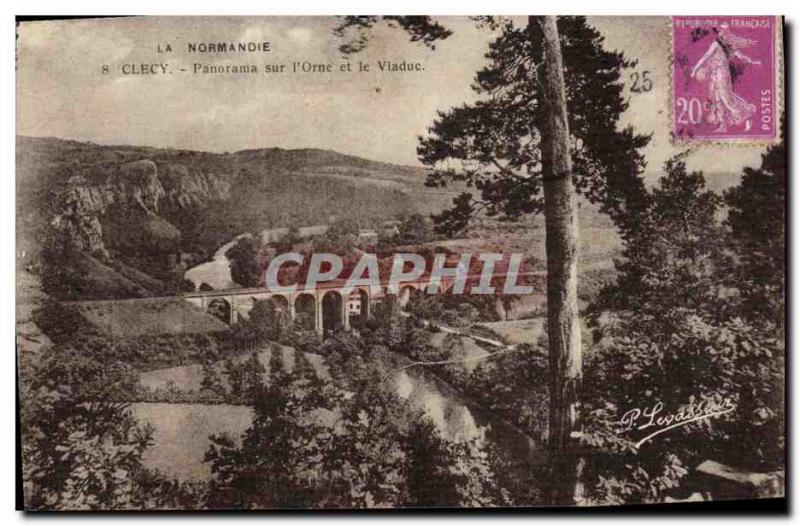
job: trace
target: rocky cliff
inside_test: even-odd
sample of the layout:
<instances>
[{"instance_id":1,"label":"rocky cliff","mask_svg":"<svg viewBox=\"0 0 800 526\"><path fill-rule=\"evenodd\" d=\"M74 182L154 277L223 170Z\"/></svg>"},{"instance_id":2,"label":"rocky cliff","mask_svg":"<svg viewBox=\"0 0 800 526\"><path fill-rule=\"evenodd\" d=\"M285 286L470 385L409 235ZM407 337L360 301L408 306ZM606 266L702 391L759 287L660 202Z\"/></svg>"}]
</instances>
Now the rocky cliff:
<instances>
[{"instance_id":1,"label":"rocky cliff","mask_svg":"<svg viewBox=\"0 0 800 526\"><path fill-rule=\"evenodd\" d=\"M185 165L162 163L161 168L151 159L142 159L116 165L92 166L80 169L80 174L69 177L63 189L57 193L52 221L54 227L65 231L79 249L101 258L109 258L109 248L131 245L125 238L151 236L152 244L144 238L142 249L154 249L159 252L175 250L181 231L159 215L165 208L178 209L191 213L214 201L224 200L229 197L230 183L222 177L204 173L192 173ZM133 229L140 230L134 236Z\"/></svg>"},{"instance_id":2,"label":"rocky cliff","mask_svg":"<svg viewBox=\"0 0 800 526\"><path fill-rule=\"evenodd\" d=\"M180 284L181 272L175 263L207 260L216 248L240 233L291 225L303 226L324 223L344 213L368 226L404 213L418 211L425 173L419 168L396 166L322 150L285 150L274 148L225 154L128 146L108 146L50 138L17 137L17 206L19 250L23 266L39 264L37 257L49 243L50 264L57 265L71 259L82 263L62 272L71 279L94 268L127 269L136 269L165 284L155 292L152 283L137 282L143 293L171 294ZM115 287L113 294L92 291L91 298L120 294ZM69 258L65 251L80 252L80 258Z\"/></svg>"},{"instance_id":3,"label":"rocky cliff","mask_svg":"<svg viewBox=\"0 0 800 526\"><path fill-rule=\"evenodd\" d=\"M82 175L73 175L68 179L64 188L57 197L53 211L52 223L55 228L64 230L77 248L103 258L109 258L103 231L104 216L114 207L133 209L142 212L146 215L156 215L161 201L165 197L166 193L159 179L155 163L149 160L140 160L106 168L110 172L106 179L97 183Z\"/></svg>"},{"instance_id":4,"label":"rocky cliff","mask_svg":"<svg viewBox=\"0 0 800 526\"><path fill-rule=\"evenodd\" d=\"M204 206L227 199L230 192L230 171L211 172L197 164L208 164L195 156L173 151L125 147L107 147L72 141L20 137L17 145L18 189L17 204L23 266L36 265L41 248L51 258L50 265L72 266L64 274L97 274L90 269L104 268L102 283L128 283L135 267L142 278L123 290L136 290L136 296L169 292L162 282L169 279L170 266L175 264L175 255L180 251L181 231L169 218L193 217L201 213ZM93 291L90 297L105 297L104 291ZM128 270L115 279L114 269ZM93 275L88 277L92 286L98 285ZM112 287L113 295L119 295L119 287Z\"/></svg>"}]
</instances>

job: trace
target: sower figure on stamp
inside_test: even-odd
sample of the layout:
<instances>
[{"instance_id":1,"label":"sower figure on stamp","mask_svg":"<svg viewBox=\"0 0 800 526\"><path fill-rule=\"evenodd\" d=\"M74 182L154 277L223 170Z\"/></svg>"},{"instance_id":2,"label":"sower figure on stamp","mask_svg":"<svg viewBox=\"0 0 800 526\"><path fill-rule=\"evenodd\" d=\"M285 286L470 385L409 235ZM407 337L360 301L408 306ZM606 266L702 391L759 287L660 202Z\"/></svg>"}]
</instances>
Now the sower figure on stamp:
<instances>
[{"instance_id":1,"label":"sower figure on stamp","mask_svg":"<svg viewBox=\"0 0 800 526\"><path fill-rule=\"evenodd\" d=\"M756 110L755 106L734 92L731 71L731 61L736 59L752 65L761 65L760 61L751 59L741 51L755 44L754 40L737 36L731 32L727 24L722 24L717 28L713 28L717 36L692 70L692 77L701 83L705 83L712 110L707 117L709 123L718 125L714 132L725 132L728 126L738 126L744 124L744 131L749 131L752 127L752 118Z\"/></svg>"}]
</instances>

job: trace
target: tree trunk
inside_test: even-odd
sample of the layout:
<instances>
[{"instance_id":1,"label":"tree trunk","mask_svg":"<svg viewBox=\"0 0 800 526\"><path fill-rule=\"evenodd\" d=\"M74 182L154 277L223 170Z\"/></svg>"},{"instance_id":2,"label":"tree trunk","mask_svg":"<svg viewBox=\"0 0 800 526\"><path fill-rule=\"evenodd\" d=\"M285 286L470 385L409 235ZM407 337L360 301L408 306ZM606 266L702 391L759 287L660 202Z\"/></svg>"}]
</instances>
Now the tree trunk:
<instances>
[{"instance_id":1,"label":"tree trunk","mask_svg":"<svg viewBox=\"0 0 800 526\"><path fill-rule=\"evenodd\" d=\"M529 17L529 24L539 24L543 35L544 53L544 74L543 78L547 120L542 132L542 168L545 203L549 374L550 403L549 414L548 443L552 472L551 504L572 505L583 496L580 478L583 462L579 455L577 440L579 403L578 392L581 379L582 359L581 338L577 297L577 265L578 219L575 193L572 181L572 168L562 59L556 17Z\"/></svg>"}]
</instances>

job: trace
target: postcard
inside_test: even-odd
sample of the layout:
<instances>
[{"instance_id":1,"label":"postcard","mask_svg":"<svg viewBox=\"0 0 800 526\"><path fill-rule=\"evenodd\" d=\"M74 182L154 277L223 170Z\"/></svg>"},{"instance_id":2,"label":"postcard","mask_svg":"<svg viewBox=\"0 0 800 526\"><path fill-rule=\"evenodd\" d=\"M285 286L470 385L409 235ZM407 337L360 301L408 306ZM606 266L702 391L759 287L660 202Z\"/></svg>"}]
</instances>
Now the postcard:
<instances>
[{"instance_id":1,"label":"postcard","mask_svg":"<svg viewBox=\"0 0 800 526\"><path fill-rule=\"evenodd\" d=\"M783 17L778 16L532 17L383 16L18 18L16 34L16 320L21 486L24 510L177 510L484 509L613 506L785 498L786 172Z\"/></svg>"}]
</instances>

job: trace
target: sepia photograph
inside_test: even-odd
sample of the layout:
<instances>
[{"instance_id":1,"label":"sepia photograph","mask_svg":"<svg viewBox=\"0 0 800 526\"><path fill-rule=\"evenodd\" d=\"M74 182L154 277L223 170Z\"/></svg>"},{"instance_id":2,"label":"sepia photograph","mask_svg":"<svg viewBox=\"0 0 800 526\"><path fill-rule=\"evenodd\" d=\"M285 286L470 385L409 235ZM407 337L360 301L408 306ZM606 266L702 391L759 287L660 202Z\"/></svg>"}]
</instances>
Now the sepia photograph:
<instances>
[{"instance_id":1,"label":"sepia photograph","mask_svg":"<svg viewBox=\"0 0 800 526\"><path fill-rule=\"evenodd\" d=\"M786 503L787 311L785 21L783 16L715 16L217 16L17 17L15 27L15 222L17 506L24 511L480 510L711 506L721 502Z\"/></svg>"}]
</instances>

